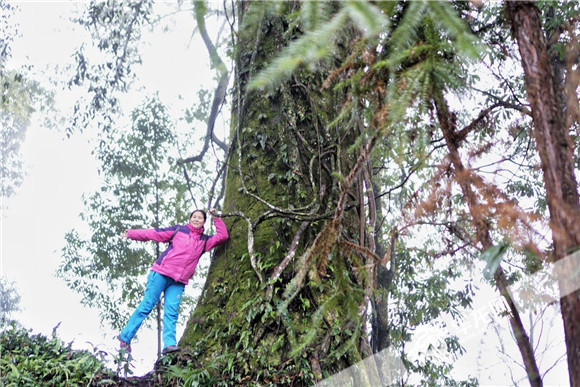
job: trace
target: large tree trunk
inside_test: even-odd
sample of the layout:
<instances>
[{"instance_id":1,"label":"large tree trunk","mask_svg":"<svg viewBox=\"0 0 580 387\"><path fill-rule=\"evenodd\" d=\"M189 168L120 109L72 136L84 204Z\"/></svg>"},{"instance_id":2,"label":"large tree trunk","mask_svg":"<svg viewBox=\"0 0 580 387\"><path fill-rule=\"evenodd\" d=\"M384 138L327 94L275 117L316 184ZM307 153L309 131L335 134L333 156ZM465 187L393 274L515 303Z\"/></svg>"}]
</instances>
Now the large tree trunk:
<instances>
[{"instance_id":1,"label":"large tree trunk","mask_svg":"<svg viewBox=\"0 0 580 387\"><path fill-rule=\"evenodd\" d=\"M359 126L342 121L331 125L346 100L346 92L321 88L335 63L320 64L315 70L299 69L290 80L282 83L275 91L248 91L246 87L250 79L287 45L292 35L301 33L285 19L297 3L279 3L284 13L275 15L260 12L269 5L264 2L242 2L238 13L240 25L236 50L236 80L232 116L232 133L223 212L230 235L228 243L216 250L199 303L190 318L180 345L192 350L200 367L215 366L216 377L239 382L310 384L360 360L361 343L365 343L365 303L370 277L360 257L339 243L343 235L348 235L350 242L359 243L362 239L360 225L361 214L356 211L362 191L356 179L348 189L345 211L339 221L324 221L335 216L338 199L345 187L335 173L348 174L357 161L357 154L347 151L359 134ZM245 29L243 23L245 18L261 21L250 30ZM346 55L346 48L337 50L336 56Z\"/></svg>"},{"instance_id":2,"label":"large tree trunk","mask_svg":"<svg viewBox=\"0 0 580 387\"><path fill-rule=\"evenodd\" d=\"M559 96L559 86L556 81L543 32L538 8L533 1L507 1L506 5L520 53L528 99L532 110L533 126L533 133L541 161L552 232L555 260L561 260L580 247L580 212L578 188L574 172L574 159L566 121ZM560 304L564 327L570 382L571 386L580 386L580 292L577 290L561 298ZM570 267L568 273L576 273L578 268Z\"/></svg>"}]
</instances>

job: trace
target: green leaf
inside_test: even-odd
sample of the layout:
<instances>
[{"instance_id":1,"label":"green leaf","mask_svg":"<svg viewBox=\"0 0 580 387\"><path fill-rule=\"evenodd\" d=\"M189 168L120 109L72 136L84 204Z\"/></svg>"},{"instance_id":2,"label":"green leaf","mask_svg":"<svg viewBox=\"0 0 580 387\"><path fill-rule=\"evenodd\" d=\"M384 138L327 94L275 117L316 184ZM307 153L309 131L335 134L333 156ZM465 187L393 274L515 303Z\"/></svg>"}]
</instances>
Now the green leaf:
<instances>
[{"instance_id":1,"label":"green leaf","mask_svg":"<svg viewBox=\"0 0 580 387\"><path fill-rule=\"evenodd\" d=\"M487 262L487 264L483 271L484 277L489 280L492 279L494 274L498 268L509 246L510 245L504 244L493 246L481 254L481 258Z\"/></svg>"}]
</instances>

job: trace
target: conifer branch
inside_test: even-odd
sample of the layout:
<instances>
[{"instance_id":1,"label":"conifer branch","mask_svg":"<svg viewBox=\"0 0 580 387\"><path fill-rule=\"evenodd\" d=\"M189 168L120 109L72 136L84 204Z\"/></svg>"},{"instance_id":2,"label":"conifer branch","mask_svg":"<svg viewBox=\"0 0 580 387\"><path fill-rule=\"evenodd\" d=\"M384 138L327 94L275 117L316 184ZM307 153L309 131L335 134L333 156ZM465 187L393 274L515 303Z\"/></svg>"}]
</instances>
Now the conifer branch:
<instances>
[{"instance_id":1,"label":"conifer branch","mask_svg":"<svg viewBox=\"0 0 580 387\"><path fill-rule=\"evenodd\" d=\"M381 258L368 248L364 246L362 246L356 243L344 240L339 242L339 244L345 247L347 247L354 251L358 253L362 256L370 259L375 261L376 263L380 263L382 262Z\"/></svg>"}]
</instances>

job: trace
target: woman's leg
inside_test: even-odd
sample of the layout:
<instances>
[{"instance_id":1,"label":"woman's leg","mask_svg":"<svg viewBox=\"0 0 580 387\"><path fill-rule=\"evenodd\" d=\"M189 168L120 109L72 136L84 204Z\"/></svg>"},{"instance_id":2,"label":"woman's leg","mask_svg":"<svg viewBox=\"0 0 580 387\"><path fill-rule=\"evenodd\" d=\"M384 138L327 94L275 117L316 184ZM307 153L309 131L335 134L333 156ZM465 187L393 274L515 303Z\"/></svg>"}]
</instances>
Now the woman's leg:
<instances>
[{"instance_id":1,"label":"woman's leg","mask_svg":"<svg viewBox=\"0 0 580 387\"><path fill-rule=\"evenodd\" d=\"M166 289L164 295L165 299L164 304L163 334L164 349L170 346L176 346L176 324L178 317L178 311L185 285L181 283L168 279L173 282Z\"/></svg>"},{"instance_id":2,"label":"woman's leg","mask_svg":"<svg viewBox=\"0 0 580 387\"><path fill-rule=\"evenodd\" d=\"M148 277L144 298L130 318L126 326L121 333L119 338L129 344L137 332L143 321L150 313L157 303L162 293L167 285L165 277L153 271L151 271Z\"/></svg>"}]
</instances>

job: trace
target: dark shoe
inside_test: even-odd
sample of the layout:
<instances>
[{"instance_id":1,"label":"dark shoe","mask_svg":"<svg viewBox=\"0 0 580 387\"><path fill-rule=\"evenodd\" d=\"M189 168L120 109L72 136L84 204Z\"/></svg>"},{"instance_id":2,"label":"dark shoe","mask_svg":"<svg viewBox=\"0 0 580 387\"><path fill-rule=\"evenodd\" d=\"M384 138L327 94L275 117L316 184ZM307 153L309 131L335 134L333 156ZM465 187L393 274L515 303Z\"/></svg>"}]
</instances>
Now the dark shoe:
<instances>
[{"instance_id":1,"label":"dark shoe","mask_svg":"<svg viewBox=\"0 0 580 387\"><path fill-rule=\"evenodd\" d=\"M167 354L178 351L181 349L178 346L174 345L170 345L163 350L162 354L166 355Z\"/></svg>"},{"instance_id":2,"label":"dark shoe","mask_svg":"<svg viewBox=\"0 0 580 387\"><path fill-rule=\"evenodd\" d=\"M123 350L123 348L126 352L131 353L131 347L130 343L128 343L122 340L120 336L118 336L119 343L120 345L120 349Z\"/></svg>"}]
</instances>

